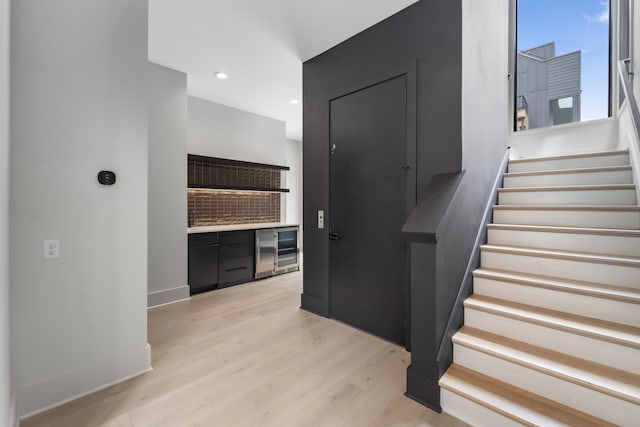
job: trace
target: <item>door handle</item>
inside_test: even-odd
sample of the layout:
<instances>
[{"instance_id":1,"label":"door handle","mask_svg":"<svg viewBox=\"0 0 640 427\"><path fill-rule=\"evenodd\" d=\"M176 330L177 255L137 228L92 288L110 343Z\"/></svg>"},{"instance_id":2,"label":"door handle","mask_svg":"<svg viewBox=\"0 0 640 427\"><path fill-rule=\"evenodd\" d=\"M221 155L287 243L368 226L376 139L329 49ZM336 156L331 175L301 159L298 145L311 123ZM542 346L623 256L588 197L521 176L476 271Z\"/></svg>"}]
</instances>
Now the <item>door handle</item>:
<instances>
[{"instance_id":1,"label":"door handle","mask_svg":"<svg viewBox=\"0 0 640 427\"><path fill-rule=\"evenodd\" d=\"M329 233L329 239L334 241L338 241L340 238L340 236L338 234L334 233Z\"/></svg>"}]
</instances>

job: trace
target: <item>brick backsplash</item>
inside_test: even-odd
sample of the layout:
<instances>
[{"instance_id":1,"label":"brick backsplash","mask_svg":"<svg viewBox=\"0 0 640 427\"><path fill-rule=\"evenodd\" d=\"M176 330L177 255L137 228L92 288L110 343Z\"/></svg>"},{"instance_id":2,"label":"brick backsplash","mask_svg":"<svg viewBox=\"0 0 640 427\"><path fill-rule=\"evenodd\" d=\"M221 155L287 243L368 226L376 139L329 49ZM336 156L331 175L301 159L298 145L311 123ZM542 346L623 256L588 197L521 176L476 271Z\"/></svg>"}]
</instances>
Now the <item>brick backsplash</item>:
<instances>
[{"instance_id":1,"label":"brick backsplash","mask_svg":"<svg viewBox=\"0 0 640 427\"><path fill-rule=\"evenodd\" d=\"M188 184L193 185L264 188L275 189L280 188L281 182L281 171L276 169L261 168L257 167L216 164L199 161L190 160L188 163Z\"/></svg>"},{"instance_id":2,"label":"brick backsplash","mask_svg":"<svg viewBox=\"0 0 640 427\"><path fill-rule=\"evenodd\" d=\"M202 190L188 189L188 213L192 226L224 225L229 224L280 222L280 205L281 193L257 192L214 190Z\"/></svg>"}]
</instances>

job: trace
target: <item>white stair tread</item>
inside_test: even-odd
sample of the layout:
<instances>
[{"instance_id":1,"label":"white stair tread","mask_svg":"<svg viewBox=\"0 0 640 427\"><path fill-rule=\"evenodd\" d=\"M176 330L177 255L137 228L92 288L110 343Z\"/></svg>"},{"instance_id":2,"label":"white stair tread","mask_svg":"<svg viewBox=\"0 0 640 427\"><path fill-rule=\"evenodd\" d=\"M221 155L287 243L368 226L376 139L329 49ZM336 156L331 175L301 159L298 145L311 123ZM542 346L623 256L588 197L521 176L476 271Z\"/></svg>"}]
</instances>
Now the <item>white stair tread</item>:
<instances>
[{"instance_id":1,"label":"white stair tread","mask_svg":"<svg viewBox=\"0 0 640 427\"><path fill-rule=\"evenodd\" d=\"M593 228L640 229L640 207L633 205L610 205L606 204L598 205L564 205L550 204L546 205L540 204L536 205L526 204L503 204L493 206L494 223L501 223L527 225L558 226Z\"/></svg>"},{"instance_id":2,"label":"white stair tread","mask_svg":"<svg viewBox=\"0 0 640 427\"><path fill-rule=\"evenodd\" d=\"M486 251L526 256L532 256L537 257L559 259L582 262L617 265L627 266L640 268L640 258L621 256L607 256L596 254L537 249L523 247L488 245L482 245L481 250Z\"/></svg>"},{"instance_id":3,"label":"white stair tread","mask_svg":"<svg viewBox=\"0 0 640 427\"><path fill-rule=\"evenodd\" d=\"M567 169L545 170L538 171L516 172L511 172L503 174L505 178L530 176L551 175L573 174L586 173L611 172L620 171L630 171L632 170L631 166L611 166L595 167L579 168Z\"/></svg>"},{"instance_id":4,"label":"white stair tread","mask_svg":"<svg viewBox=\"0 0 640 427\"><path fill-rule=\"evenodd\" d=\"M454 343L476 350L566 381L636 404L640 404L640 376L634 374L539 347L465 326L452 338Z\"/></svg>"},{"instance_id":5,"label":"white stair tread","mask_svg":"<svg viewBox=\"0 0 640 427\"><path fill-rule=\"evenodd\" d=\"M615 150L611 151L595 152L591 152L572 154L550 156L534 157L519 159L510 160L509 163L514 164L534 162L540 161L561 160L581 158L595 157L614 156L628 154L628 150Z\"/></svg>"},{"instance_id":6,"label":"white stair tread","mask_svg":"<svg viewBox=\"0 0 640 427\"><path fill-rule=\"evenodd\" d=\"M472 370L454 364L450 366L446 373L440 380L440 386L517 422L530 426L556 426L560 425L587 426L613 426L610 423L567 407L550 400L486 376Z\"/></svg>"},{"instance_id":7,"label":"white stair tread","mask_svg":"<svg viewBox=\"0 0 640 427\"><path fill-rule=\"evenodd\" d=\"M499 193L536 192L548 192L571 191L599 191L622 190L631 190L635 191L635 184L608 184L606 185L580 185L558 186L528 187L516 187L502 188L498 189Z\"/></svg>"},{"instance_id":8,"label":"white stair tread","mask_svg":"<svg viewBox=\"0 0 640 427\"><path fill-rule=\"evenodd\" d=\"M613 211L630 212L640 212L640 206L630 205L493 205L493 210L528 210L567 211L602 211L609 212Z\"/></svg>"},{"instance_id":9,"label":"white stair tread","mask_svg":"<svg viewBox=\"0 0 640 427\"><path fill-rule=\"evenodd\" d=\"M545 276L511 272L491 269L481 268L473 272L474 277L479 277L499 281L555 290L577 294L591 296L613 300L640 304L640 290L623 287L605 285L580 281L575 281L567 279L559 279Z\"/></svg>"},{"instance_id":10,"label":"white stair tread","mask_svg":"<svg viewBox=\"0 0 640 427\"><path fill-rule=\"evenodd\" d=\"M527 305L474 294L465 300L464 307L542 326L572 333L633 348L640 349L640 328L600 320L552 310Z\"/></svg>"},{"instance_id":11,"label":"white stair tread","mask_svg":"<svg viewBox=\"0 0 640 427\"><path fill-rule=\"evenodd\" d=\"M543 232L558 233L585 234L615 236L623 236L636 237L640 238L640 230L633 230L602 228L566 227L568 226L550 226L528 225L504 224L488 224L488 229L502 230L521 231ZM639 240L638 251L640 255L640 242Z\"/></svg>"}]
</instances>

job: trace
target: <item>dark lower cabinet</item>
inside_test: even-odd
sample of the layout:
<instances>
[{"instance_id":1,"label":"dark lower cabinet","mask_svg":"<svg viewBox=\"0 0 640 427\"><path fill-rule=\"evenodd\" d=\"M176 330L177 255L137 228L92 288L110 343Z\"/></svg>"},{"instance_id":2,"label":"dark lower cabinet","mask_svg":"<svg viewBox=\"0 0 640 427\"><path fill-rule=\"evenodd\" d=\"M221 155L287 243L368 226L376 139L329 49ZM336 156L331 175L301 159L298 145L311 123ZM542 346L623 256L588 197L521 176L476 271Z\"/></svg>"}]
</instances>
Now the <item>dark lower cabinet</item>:
<instances>
[{"instance_id":1,"label":"dark lower cabinet","mask_svg":"<svg viewBox=\"0 0 640 427\"><path fill-rule=\"evenodd\" d=\"M253 280L254 276L254 253L255 239L253 230L223 232L219 233L219 260L218 283L219 288L225 287Z\"/></svg>"},{"instance_id":2,"label":"dark lower cabinet","mask_svg":"<svg viewBox=\"0 0 640 427\"><path fill-rule=\"evenodd\" d=\"M216 288L218 283L219 249L219 233L203 233L199 234L188 234L188 281L190 288L190 293L193 294L209 290Z\"/></svg>"}]
</instances>

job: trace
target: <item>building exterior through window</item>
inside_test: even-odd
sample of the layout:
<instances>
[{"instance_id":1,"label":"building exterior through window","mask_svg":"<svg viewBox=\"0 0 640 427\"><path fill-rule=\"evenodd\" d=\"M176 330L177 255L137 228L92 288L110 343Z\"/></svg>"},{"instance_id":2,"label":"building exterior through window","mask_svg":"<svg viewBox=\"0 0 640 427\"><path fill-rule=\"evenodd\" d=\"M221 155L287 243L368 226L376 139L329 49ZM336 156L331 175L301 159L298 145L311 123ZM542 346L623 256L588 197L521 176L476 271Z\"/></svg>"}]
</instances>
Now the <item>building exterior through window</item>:
<instances>
[{"instance_id":1,"label":"building exterior through window","mask_svg":"<svg viewBox=\"0 0 640 427\"><path fill-rule=\"evenodd\" d=\"M581 91L581 50L557 56L555 42L551 42L544 45L517 52L516 130L532 129L580 121L581 117L580 105Z\"/></svg>"}]
</instances>

